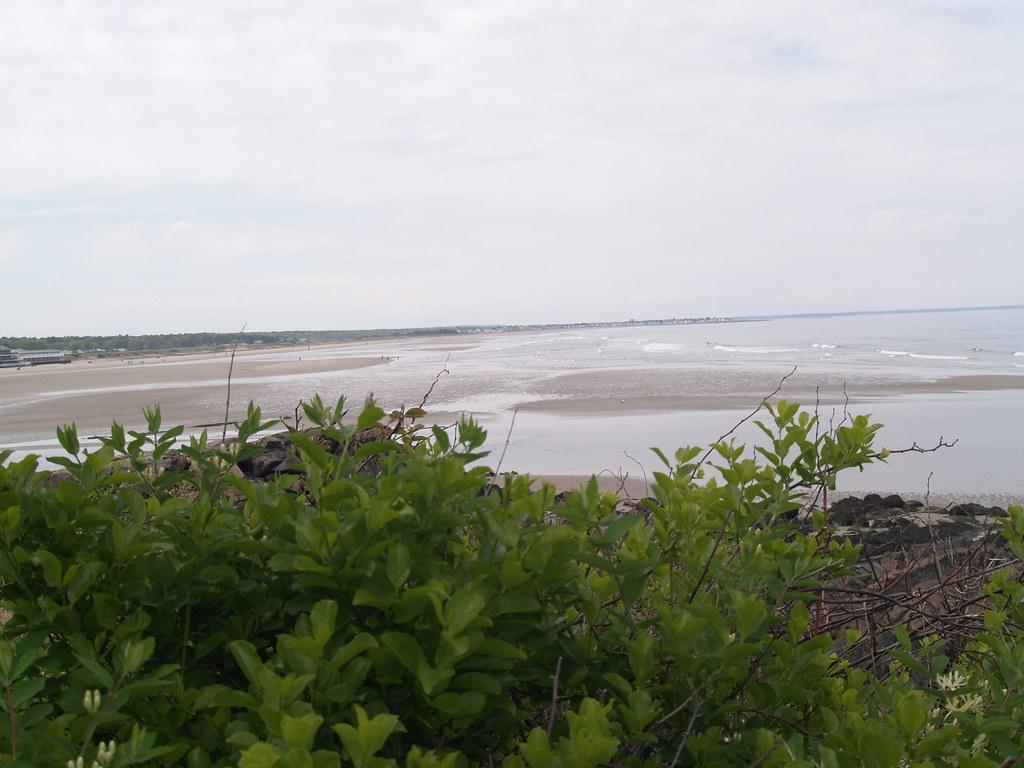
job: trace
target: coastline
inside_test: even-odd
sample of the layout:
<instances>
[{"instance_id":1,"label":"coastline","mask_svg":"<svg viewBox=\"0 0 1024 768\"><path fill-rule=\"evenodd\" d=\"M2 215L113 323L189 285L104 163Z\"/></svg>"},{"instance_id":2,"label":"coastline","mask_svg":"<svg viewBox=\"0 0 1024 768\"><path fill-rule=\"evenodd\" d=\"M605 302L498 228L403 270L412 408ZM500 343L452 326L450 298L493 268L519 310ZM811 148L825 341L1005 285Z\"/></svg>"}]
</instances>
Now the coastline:
<instances>
[{"instance_id":1,"label":"coastline","mask_svg":"<svg viewBox=\"0 0 1024 768\"><path fill-rule=\"evenodd\" d=\"M583 415L613 415L625 413L747 409L757 406L779 381L780 376L762 373L748 378L742 391L723 392L714 390L714 383L690 372L672 375L670 386L692 390L690 394L672 393L636 396L627 394L644 377L646 386L656 386L660 383L651 379L669 379L665 372L658 372L652 377L644 370L627 375L590 373L573 374L547 383L562 396L521 402L516 406L517 410L566 416ZM823 406L857 405L909 395L1012 391L1024 390L1024 375L1006 374L980 374L947 376L918 381L894 378L850 384L809 373L794 377L773 400L783 399L810 407L816 403ZM621 392L609 395L587 396L581 393L594 389L594 379L602 379ZM824 380L821 384L811 384L811 379Z\"/></svg>"},{"instance_id":2,"label":"coastline","mask_svg":"<svg viewBox=\"0 0 1024 768\"><path fill-rule=\"evenodd\" d=\"M963 503L976 503L1005 509L1011 505L1024 505L1024 494L988 492L939 493L925 494L920 492L895 489L871 490L859 490L853 491L836 491L829 494L830 504L845 498L860 498L872 493L887 496L893 494L898 495L904 499L925 502L931 507L940 508ZM647 484L642 476L636 476L640 469L634 468L625 479L625 483L619 478L607 471L597 476L599 490L603 492L615 492L622 486L622 496L635 499L642 498L649 495ZM590 478L586 475L533 474L529 476L536 481L550 483L559 492L576 490L587 484ZM653 477L648 481L653 484Z\"/></svg>"},{"instance_id":3,"label":"coastline","mask_svg":"<svg viewBox=\"0 0 1024 768\"><path fill-rule=\"evenodd\" d=\"M25 435L25 442L52 436L57 425L76 422L84 433L108 430L111 422L140 418L143 408L159 403L165 425L181 424L187 426L222 420L231 357L229 353L211 358L209 354L189 355L143 365L129 365L111 360L93 364L78 362L66 365L0 371L0 415L3 432L0 443L14 444ZM387 365L392 358L351 354L323 357L302 356L302 350L269 349L237 354L231 374L232 390L232 419L241 418L250 399L260 405L260 394L268 385L293 378ZM279 359L283 350L290 358Z\"/></svg>"}]
</instances>

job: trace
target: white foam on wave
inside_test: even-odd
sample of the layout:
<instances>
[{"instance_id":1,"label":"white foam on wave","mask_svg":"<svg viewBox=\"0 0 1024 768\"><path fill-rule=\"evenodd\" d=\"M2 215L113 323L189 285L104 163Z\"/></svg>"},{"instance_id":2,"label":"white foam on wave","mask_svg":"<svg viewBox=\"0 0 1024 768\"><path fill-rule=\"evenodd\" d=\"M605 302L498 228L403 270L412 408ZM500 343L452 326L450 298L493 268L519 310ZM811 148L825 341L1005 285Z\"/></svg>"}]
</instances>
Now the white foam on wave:
<instances>
[{"instance_id":1,"label":"white foam on wave","mask_svg":"<svg viewBox=\"0 0 1024 768\"><path fill-rule=\"evenodd\" d=\"M940 355L917 353L899 350L894 350L878 349L877 352L888 356L891 358L896 357L908 357L916 359L938 360L957 361L965 361L969 359L968 357L955 355Z\"/></svg>"},{"instance_id":2,"label":"white foam on wave","mask_svg":"<svg viewBox=\"0 0 1024 768\"><path fill-rule=\"evenodd\" d=\"M648 352L673 352L682 350L686 347L681 344L677 344L657 342L653 342L644 345L641 351Z\"/></svg>"},{"instance_id":3,"label":"white foam on wave","mask_svg":"<svg viewBox=\"0 0 1024 768\"><path fill-rule=\"evenodd\" d=\"M800 349L788 347L751 347L731 346L716 344L713 349L733 353L762 354L768 354L779 353L796 352Z\"/></svg>"},{"instance_id":4,"label":"white foam on wave","mask_svg":"<svg viewBox=\"0 0 1024 768\"><path fill-rule=\"evenodd\" d=\"M831 350L832 349L836 349L838 345L819 343L815 343L811 345L814 348L827 349Z\"/></svg>"},{"instance_id":5,"label":"white foam on wave","mask_svg":"<svg viewBox=\"0 0 1024 768\"><path fill-rule=\"evenodd\" d=\"M1016 351L1018 352L1014 352L1014 356L1017 357L1024 357L1024 351Z\"/></svg>"},{"instance_id":6,"label":"white foam on wave","mask_svg":"<svg viewBox=\"0 0 1024 768\"><path fill-rule=\"evenodd\" d=\"M969 357L952 355L934 355L914 353L910 353L909 357L918 359L941 360L951 360L964 361L969 359Z\"/></svg>"}]
</instances>

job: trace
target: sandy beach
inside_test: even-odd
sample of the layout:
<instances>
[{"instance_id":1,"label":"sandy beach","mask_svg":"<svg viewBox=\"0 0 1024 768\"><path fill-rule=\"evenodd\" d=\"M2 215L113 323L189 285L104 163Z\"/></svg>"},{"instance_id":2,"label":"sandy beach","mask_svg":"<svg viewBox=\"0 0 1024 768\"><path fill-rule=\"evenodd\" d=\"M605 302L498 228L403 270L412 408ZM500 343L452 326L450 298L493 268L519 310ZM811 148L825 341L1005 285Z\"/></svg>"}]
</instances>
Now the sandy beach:
<instances>
[{"instance_id":1,"label":"sandy beach","mask_svg":"<svg viewBox=\"0 0 1024 768\"><path fill-rule=\"evenodd\" d=\"M136 422L143 408L159 403L166 425L183 424L189 427L223 421L231 353L216 352L174 356L125 359L78 360L68 364L15 369L0 369L0 442L40 439L53 433L54 426L75 421L83 434L105 433L111 422ZM317 347L315 356L304 347L238 350L232 370L232 419L241 418L250 399L259 403L268 388L292 379L388 364L387 356L362 356L351 353L359 345L332 345L330 354Z\"/></svg>"},{"instance_id":2,"label":"sandy beach","mask_svg":"<svg viewBox=\"0 0 1024 768\"><path fill-rule=\"evenodd\" d=\"M844 407L885 424L877 446L895 449L957 440L955 449L924 456L912 455L841 478L847 489L923 493L929 481L933 492L1024 493L1019 447L1006 426L1024 423L1024 343L1005 313L972 316L973 328L963 318L889 319L854 318L822 323L800 321L649 328L626 328L405 338L281 348L240 349L232 377L231 420L240 420L250 399L262 407L266 417L291 419L300 400L319 394L331 403L341 394L358 404L371 392L384 408L418 404L429 390L428 418L451 425L463 414L471 414L490 432L487 445L494 463L509 441L503 468L547 476L616 475L640 476L638 463L652 467L651 445L670 453L681 445L704 445L716 439L787 380L777 396L818 410L824 422L840 420ZM138 429L144 407L160 403L166 425L182 424L194 431L223 421L230 354L222 351L160 358L78 361L69 365L0 370L0 449L53 453L55 426L75 421L83 436L107 434L112 420ZM737 432L736 438L749 443L760 437L754 428Z\"/></svg>"}]
</instances>

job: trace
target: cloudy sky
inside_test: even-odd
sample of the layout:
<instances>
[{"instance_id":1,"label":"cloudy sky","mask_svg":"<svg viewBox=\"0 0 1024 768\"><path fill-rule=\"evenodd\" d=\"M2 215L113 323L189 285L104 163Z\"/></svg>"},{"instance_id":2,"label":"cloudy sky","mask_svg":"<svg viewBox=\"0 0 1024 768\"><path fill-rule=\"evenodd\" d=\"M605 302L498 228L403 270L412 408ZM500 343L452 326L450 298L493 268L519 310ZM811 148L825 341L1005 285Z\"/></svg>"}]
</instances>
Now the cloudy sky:
<instances>
[{"instance_id":1,"label":"cloudy sky","mask_svg":"<svg viewBox=\"0 0 1024 768\"><path fill-rule=\"evenodd\" d=\"M425 324L508 323L1020 303L1024 298L1024 4L1017 0L842 0L697 2L693 0L305 1L0 0L0 335L256 329L393 327Z\"/></svg>"}]
</instances>

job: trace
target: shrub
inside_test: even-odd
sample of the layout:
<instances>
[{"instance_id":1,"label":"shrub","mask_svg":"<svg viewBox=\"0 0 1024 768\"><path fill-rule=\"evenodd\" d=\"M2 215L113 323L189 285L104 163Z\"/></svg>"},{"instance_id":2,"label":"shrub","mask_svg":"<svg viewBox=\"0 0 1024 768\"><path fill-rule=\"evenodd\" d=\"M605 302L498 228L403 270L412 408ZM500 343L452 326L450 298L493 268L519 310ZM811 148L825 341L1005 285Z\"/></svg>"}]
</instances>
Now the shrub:
<instances>
[{"instance_id":1,"label":"shrub","mask_svg":"<svg viewBox=\"0 0 1024 768\"><path fill-rule=\"evenodd\" d=\"M82 452L73 426L59 430L67 476L39 471L37 458L0 462L0 574L6 618L0 639L0 761L6 765L160 765L270 767L507 765L533 768L678 765L1000 765L1022 753L1023 587L1006 572L995 573L989 592L988 630L952 661L942 654L942 639L923 647L897 637L885 676L853 667L836 656L843 640L817 628L822 585L849 572L858 548L833 539L820 510L809 527L791 520L808 490L879 457L871 448L878 426L859 416L833 431L820 430L815 417L788 403L765 407L767 444L754 454L732 443L678 450L654 479L653 498L628 510L592 482L563 500L524 477L494 478L480 462L485 433L468 419L450 429L420 427L421 410L387 415L370 403L352 424L343 424L344 401L329 409L317 398L304 406L318 433L289 432L301 460L301 483L288 473L266 482L248 482L233 468L259 451L249 438L269 425L252 405L233 445L210 445L203 434L181 450L192 464L186 472L159 471L181 429L163 430L158 409L148 412L146 432L127 432L117 424L101 449ZM1013 508L1004 533L1018 555L1024 554L1024 511Z\"/></svg>"}]
</instances>

